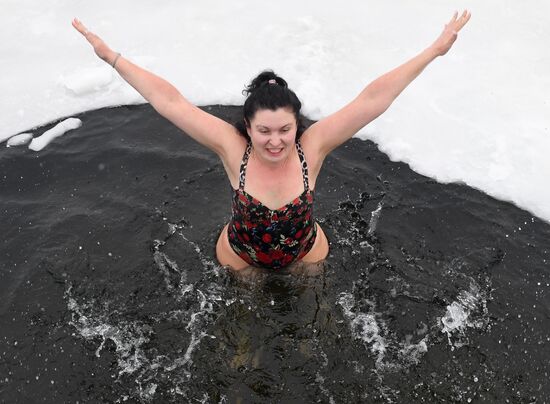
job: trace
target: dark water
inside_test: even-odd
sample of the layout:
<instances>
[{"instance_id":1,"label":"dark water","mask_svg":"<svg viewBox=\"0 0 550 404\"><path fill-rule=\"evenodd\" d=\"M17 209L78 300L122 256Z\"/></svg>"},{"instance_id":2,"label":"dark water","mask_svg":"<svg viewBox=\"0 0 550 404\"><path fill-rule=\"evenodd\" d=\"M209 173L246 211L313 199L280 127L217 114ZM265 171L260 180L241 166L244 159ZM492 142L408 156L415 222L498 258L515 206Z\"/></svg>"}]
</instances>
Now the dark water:
<instances>
[{"instance_id":1,"label":"dark water","mask_svg":"<svg viewBox=\"0 0 550 404\"><path fill-rule=\"evenodd\" d=\"M95 111L81 115L83 127L65 135L37 154L25 148L0 149L0 227L3 237L0 246L0 401L8 403L114 402L293 403L408 403L439 402L550 403L550 225L524 211L459 184L443 185L413 172L404 164L391 162L371 143L353 139L327 159L316 188L316 214L331 241L331 255L315 276L258 273L252 278L235 277L215 264L213 243L230 213L230 188L217 157L183 135L145 105ZM211 107L210 111L234 122L237 107Z\"/></svg>"}]
</instances>

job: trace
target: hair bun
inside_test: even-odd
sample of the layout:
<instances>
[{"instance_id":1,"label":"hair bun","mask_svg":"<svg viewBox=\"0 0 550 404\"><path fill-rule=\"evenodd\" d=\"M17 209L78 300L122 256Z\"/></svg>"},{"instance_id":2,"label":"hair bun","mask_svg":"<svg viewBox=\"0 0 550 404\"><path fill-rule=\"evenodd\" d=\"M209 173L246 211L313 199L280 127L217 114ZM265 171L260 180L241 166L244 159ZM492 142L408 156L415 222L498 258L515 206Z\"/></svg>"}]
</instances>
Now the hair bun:
<instances>
[{"instance_id":1,"label":"hair bun","mask_svg":"<svg viewBox=\"0 0 550 404\"><path fill-rule=\"evenodd\" d=\"M243 118L235 123L235 125L241 135L250 140L248 130L255 115L260 110L268 110L275 111L281 108L292 111L296 119L296 139L299 139L305 129L300 112L301 108L301 102L293 91L288 86L286 81L277 75L271 70L265 70L256 76L251 82L242 92L247 96L243 106Z\"/></svg>"},{"instance_id":2,"label":"hair bun","mask_svg":"<svg viewBox=\"0 0 550 404\"><path fill-rule=\"evenodd\" d=\"M247 95L252 93L261 87L267 85L274 85L276 84L283 87L287 88L288 86L286 81L280 77L275 74L272 70L266 70L262 72L255 78L252 81L245 89L242 93Z\"/></svg>"}]
</instances>

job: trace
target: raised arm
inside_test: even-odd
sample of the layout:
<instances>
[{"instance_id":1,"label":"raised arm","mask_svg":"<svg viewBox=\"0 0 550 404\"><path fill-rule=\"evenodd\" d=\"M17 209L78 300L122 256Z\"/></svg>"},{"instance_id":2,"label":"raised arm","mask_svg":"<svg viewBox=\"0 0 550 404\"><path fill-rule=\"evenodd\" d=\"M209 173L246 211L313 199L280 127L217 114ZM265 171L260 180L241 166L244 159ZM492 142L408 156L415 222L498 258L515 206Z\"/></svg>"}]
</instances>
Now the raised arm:
<instances>
[{"instance_id":1,"label":"raised arm","mask_svg":"<svg viewBox=\"0 0 550 404\"><path fill-rule=\"evenodd\" d=\"M76 17L72 22L73 27L82 34L93 47L97 56L115 68L122 78L134 88L162 115L196 140L218 154L223 159L234 142L235 137L239 137L234 127L226 122L205 112L185 99L175 87L165 80L134 64L119 54L110 49L100 37L88 30Z\"/></svg>"},{"instance_id":2,"label":"raised arm","mask_svg":"<svg viewBox=\"0 0 550 404\"><path fill-rule=\"evenodd\" d=\"M464 11L459 18L457 12L445 26L444 30L434 43L416 56L400 66L383 75L372 82L349 104L335 113L319 121L310 127L303 137L303 143L307 141L310 145L310 149L314 149L321 156L321 160L332 150L350 138L361 129L384 112L404 89L436 58L447 53L457 38L457 34L469 20L471 15L468 11Z\"/></svg>"}]
</instances>

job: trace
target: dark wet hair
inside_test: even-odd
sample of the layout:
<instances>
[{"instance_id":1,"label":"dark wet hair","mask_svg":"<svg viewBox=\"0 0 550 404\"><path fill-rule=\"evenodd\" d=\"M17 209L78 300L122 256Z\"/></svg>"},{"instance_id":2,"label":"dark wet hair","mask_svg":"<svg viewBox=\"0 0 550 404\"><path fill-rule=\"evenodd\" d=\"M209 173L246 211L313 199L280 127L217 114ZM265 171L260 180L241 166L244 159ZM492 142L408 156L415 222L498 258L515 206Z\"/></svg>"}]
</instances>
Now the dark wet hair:
<instances>
[{"instance_id":1,"label":"dark wet hair","mask_svg":"<svg viewBox=\"0 0 550 404\"><path fill-rule=\"evenodd\" d=\"M290 108L296 117L297 127L296 140L298 140L305 130L305 126L303 122L303 118L300 112L302 104L294 92L288 88L287 82L283 79L275 74L272 70L265 70L252 80L242 93L248 96L243 107L243 119L235 124L241 135L249 139L246 126L250 126L250 122L258 110L267 109L274 111L280 108Z\"/></svg>"}]
</instances>

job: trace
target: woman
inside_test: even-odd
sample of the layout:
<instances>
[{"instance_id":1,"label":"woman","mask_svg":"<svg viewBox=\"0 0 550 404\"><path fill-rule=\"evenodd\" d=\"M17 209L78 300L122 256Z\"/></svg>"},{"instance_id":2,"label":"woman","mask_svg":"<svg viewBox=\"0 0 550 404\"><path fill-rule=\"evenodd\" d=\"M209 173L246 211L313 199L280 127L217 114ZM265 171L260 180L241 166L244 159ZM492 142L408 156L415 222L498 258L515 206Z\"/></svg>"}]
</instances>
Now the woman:
<instances>
[{"instance_id":1,"label":"woman","mask_svg":"<svg viewBox=\"0 0 550 404\"><path fill-rule=\"evenodd\" d=\"M466 10L459 16L456 12L434 43L412 59L370 83L353 101L337 112L317 122L304 131L300 121L301 103L282 78L269 71L261 73L247 88L248 97L243 108L243 121L235 127L191 104L170 83L139 67L112 50L96 35L87 30L81 22L74 18L72 24L91 44L98 57L108 63L162 115L196 140L213 151L220 157L234 192L232 219L223 229L217 243L216 254L220 263L238 270L251 266L278 269L298 261L317 262L328 256L328 240L312 215L313 191L324 159L332 151L385 111L395 99L435 58L446 54L456 39L457 34L470 19L470 13Z\"/></svg>"}]
</instances>

